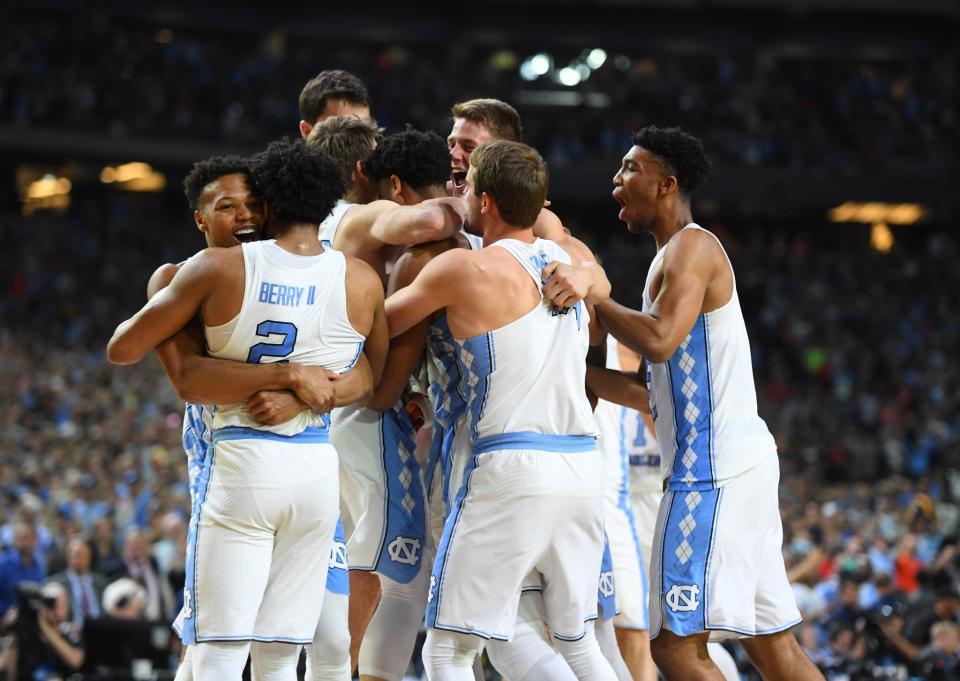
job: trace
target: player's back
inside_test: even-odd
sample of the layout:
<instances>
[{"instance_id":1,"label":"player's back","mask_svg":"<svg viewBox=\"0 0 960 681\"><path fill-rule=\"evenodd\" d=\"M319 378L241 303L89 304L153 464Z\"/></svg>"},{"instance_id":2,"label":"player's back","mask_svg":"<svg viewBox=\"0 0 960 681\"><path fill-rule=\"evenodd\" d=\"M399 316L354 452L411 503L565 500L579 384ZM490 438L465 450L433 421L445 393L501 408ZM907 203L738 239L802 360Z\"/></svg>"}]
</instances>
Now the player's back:
<instances>
[{"instance_id":1,"label":"player's back","mask_svg":"<svg viewBox=\"0 0 960 681\"><path fill-rule=\"evenodd\" d=\"M475 451L505 434L588 436L592 441L597 429L584 391L585 359L589 344L588 317L581 303L562 313L553 310L542 294L541 269L554 259L569 263L570 257L553 242L537 239L532 244L504 238L489 247L504 249L517 261L536 286L542 298L533 308L505 325L469 338L456 340L461 378L461 391L466 399ZM516 284L520 276L504 275L501 271L488 275L492 277L510 276L510 284ZM507 290L502 293L505 300L512 293ZM511 305L507 299L500 304Z\"/></svg>"},{"instance_id":2,"label":"player's back","mask_svg":"<svg viewBox=\"0 0 960 681\"><path fill-rule=\"evenodd\" d=\"M343 254L329 248L314 256L301 256L288 252L272 240L242 244L245 272L245 288L241 310L233 320L217 327L205 326L209 354L214 357L254 363L286 361L321 366L339 373L349 370L357 360L363 347L364 337L353 328L348 318L345 282L346 260ZM277 426L262 426L249 416L243 403L217 406L213 427L238 426L268 430L284 435L297 434L309 427L327 425L326 417L305 409L293 419Z\"/></svg>"},{"instance_id":3,"label":"player's back","mask_svg":"<svg viewBox=\"0 0 960 681\"><path fill-rule=\"evenodd\" d=\"M752 468L776 451L775 441L758 413L749 342L734 280L731 298L718 309L698 315L691 331L668 361L647 364L647 377L657 434L663 459L662 469L671 489L711 489ZM643 310L656 315L656 306L650 296L650 286L663 261L669 243L657 253L651 264L643 295ZM703 229L691 223L683 229Z\"/></svg>"}]
</instances>

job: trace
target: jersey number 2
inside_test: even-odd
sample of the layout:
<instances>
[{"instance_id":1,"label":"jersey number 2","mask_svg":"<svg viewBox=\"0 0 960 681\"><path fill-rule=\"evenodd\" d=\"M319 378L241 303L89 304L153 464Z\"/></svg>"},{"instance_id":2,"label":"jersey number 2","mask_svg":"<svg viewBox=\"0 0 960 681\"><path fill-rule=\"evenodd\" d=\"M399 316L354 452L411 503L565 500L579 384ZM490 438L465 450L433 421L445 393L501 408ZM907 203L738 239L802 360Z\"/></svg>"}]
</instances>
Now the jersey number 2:
<instances>
[{"instance_id":1,"label":"jersey number 2","mask_svg":"<svg viewBox=\"0 0 960 681\"><path fill-rule=\"evenodd\" d=\"M251 363L260 363L263 357L270 357L285 358L293 352L298 332L297 328L293 323L268 320L258 324L256 328L256 335L262 337L268 337L272 335L282 336L282 341L272 343L262 342L251 346L246 362Z\"/></svg>"}]
</instances>

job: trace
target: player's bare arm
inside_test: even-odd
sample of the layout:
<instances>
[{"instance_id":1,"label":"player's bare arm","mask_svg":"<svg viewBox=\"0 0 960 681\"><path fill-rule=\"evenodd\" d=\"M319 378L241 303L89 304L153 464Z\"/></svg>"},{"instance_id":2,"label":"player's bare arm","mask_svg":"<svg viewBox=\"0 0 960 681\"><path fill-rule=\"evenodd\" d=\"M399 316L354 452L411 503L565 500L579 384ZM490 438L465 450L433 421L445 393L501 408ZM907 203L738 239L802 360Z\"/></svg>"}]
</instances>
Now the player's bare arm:
<instances>
[{"instance_id":1,"label":"player's bare arm","mask_svg":"<svg viewBox=\"0 0 960 681\"><path fill-rule=\"evenodd\" d=\"M586 385L591 392L601 399L646 413L650 413L649 394L646 386L644 377L636 373L615 370L587 364Z\"/></svg>"},{"instance_id":2,"label":"player's bare arm","mask_svg":"<svg viewBox=\"0 0 960 681\"><path fill-rule=\"evenodd\" d=\"M381 212L370 228L370 236L381 243L395 245L414 245L444 240L453 236L462 227L466 210L466 206L462 199L448 197L425 200L417 204L404 206L388 201L392 208Z\"/></svg>"},{"instance_id":3,"label":"player's bare arm","mask_svg":"<svg viewBox=\"0 0 960 681\"><path fill-rule=\"evenodd\" d=\"M371 369L372 381L364 397L369 397L382 376L389 345L389 337L384 309L384 292L380 278L372 267L358 258L347 256L346 261L345 287L347 292L347 312L349 321L355 330L366 338L364 345L364 353Z\"/></svg>"},{"instance_id":4,"label":"player's bare arm","mask_svg":"<svg viewBox=\"0 0 960 681\"><path fill-rule=\"evenodd\" d=\"M663 362L670 358L693 326L698 315L715 308L707 299L708 288L715 277L722 254L714 237L700 230L687 230L680 233L666 246L667 250L663 260L662 280L658 291L653 292L656 315L629 309L610 299L597 307L601 324L623 344L653 362Z\"/></svg>"},{"instance_id":5,"label":"player's bare arm","mask_svg":"<svg viewBox=\"0 0 960 681\"><path fill-rule=\"evenodd\" d=\"M461 281L470 277L470 270L476 266L476 254L468 252L464 249L454 249L438 256L428 263L410 285L396 292L387 299L385 307L391 337L397 337L438 310L455 302L463 287Z\"/></svg>"}]
</instances>

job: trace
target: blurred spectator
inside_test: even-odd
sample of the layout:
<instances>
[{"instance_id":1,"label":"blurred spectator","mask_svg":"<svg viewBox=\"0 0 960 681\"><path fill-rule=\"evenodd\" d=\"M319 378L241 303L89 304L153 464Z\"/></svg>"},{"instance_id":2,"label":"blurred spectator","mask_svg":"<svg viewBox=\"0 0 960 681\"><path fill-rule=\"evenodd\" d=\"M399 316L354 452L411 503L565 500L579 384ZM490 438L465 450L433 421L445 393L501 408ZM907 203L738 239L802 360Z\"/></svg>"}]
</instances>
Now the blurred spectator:
<instances>
[{"instance_id":1,"label":"blurred spectator","mask_svg":"<svg viewBox=\"0 0 960 681\"><path fill-rule=\"evenodd\" d=\"M930 632L931 643L921 654L920 663L922 678L928 681L947 681L960 677L960 628L955 621L941 621L932 625Z\"/></svg>"},{"instance_id":2,"label":"blurred spectator","mask_svg":"<svg viewBox=\"0 0 960 681\"><path fill-rule=\"evenodd\" d=\"M45 566L38 560L37 551L37 536L34 527L27 522L19 521L13 527L13 546L0 557L0 614L5 613L16 604L16 589L21 582L42 582L46 575Z\"/></svg>"},{"instance_id":3,"label":"blurred spectator","mask_svg":"<svg viewBox=\"0 0 960 681\"><path fill-rule=\"evenodd\" d=\"M105 575L111 575L121 570L123 562L115 540L113 522L111 517L107 516L96 521L92 530L90 540L92 552L92 570Z\"/></svg>"},{"instance_id":4,"label":"blurred spectator","mask_svg":"<svg viewBox=\"0 0 960 681\"><path fill-rule=\"evenodd\" d=\"M41 681L61 679L76 671L82 666L84 657L82 645L77 628L73 626L68 617L69 604L66 589L59 583L51 582L46 584L33 595L21 599L21 604L14 627L14 640L4 652L0 666L6 673L7 681Z\"/></svg>"},{"instance_id":5,"label":"blurred spectator","mask_svg":"<svg viewBox=\"0 0 960 681\"><path fill-rule=\"evenodd\" d=\"M145 620L146 594L142 586L130 578L121 578L107 585L103 595L103 610L106 616L126 620Z\"/></svg>"},{"instance_id":6,"label":"blurred spectator","mask_svg":"<svg viewBox=\"0 0 960 681\"><path fill-rule=\"evenodd\" d=\"M150 554L150 546L145 534L137 528L131 528L127 533L123 554L123 567L114 577L128 577L142 587L145 595L145 617L150 622L173 617L174 598L171 587L165 576L160 573L156 561Z\"/></svg>"},{"instance_id":7,"label":"blurred spectator","mask_svg":"<svg viewBox=\"0 0 960 681\"><path fill-rule=\"evenodd\" d=\"M60 584L64 587L69 597L70 609L70 619L78 629L82 629L83 619L101 616L100 602L108 580L104 575L91 571L91 549L89 544L81 538L74 538L69 541L66 552L67 570L51 576L48 581Z\"/></svg>"}]
</instances>

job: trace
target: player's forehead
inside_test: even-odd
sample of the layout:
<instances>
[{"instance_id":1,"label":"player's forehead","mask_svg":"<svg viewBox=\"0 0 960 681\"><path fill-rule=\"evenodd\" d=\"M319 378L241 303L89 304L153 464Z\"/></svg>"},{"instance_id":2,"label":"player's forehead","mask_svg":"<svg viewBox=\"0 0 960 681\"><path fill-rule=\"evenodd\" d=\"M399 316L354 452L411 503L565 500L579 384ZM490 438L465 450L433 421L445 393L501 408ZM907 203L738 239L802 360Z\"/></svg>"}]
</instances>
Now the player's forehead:
<instances>
[{"instance_id":1,"label":"player's forehead","mask_svg":"<svg viewBox=\"0 0 960 681\"><path fill-rule=\"evenodd\" d=\"M477 145L494 139L494 135L488 126L481 122L458 117L454 119L453 127L448 138L448 143L469 141Z\"/></svg>"},{"instance_id":2,"label":"player's forehead","mask_svg":"<svg viewBox=\"0 0 960 681\"><path fill-rule=\"evenodd\" d=\"M254 193L249 177L244 173L232 173L220 176L209 183L205 186L201 197L202 201L214 203L224 199L245 199Z\"/></svg>"}]
</instances>

